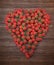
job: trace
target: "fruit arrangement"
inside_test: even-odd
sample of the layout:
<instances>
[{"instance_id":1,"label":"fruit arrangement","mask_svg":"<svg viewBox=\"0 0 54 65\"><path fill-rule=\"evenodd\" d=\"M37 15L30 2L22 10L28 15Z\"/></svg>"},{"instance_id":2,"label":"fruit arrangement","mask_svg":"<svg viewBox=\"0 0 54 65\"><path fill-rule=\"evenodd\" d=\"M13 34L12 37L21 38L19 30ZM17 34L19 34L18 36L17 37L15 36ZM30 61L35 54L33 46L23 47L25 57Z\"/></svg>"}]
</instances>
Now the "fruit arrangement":
<instances>
[{"instance_id":1,"label":"fruit arrangement","mask_svg":"<svg viewBox=\"0 0 54 65\"><path fill-rule=\"evenodd\" d=\"M8 13L6 16L5 22L6 26L6 29L11 33L11 37L12 36L14 41L20 50L21 51L25 54L26 58L30 58L33 54L35 50L37 45L38 45L38 42L42 41L43 38L46 34L48 30L50 22L50 17L46 12L44 9L39 9L41 8L37 9L39 8L35 9L32 10L31 8L30 10L26 9L17 9L12 12Z\"/></svg>"}]
</instances>

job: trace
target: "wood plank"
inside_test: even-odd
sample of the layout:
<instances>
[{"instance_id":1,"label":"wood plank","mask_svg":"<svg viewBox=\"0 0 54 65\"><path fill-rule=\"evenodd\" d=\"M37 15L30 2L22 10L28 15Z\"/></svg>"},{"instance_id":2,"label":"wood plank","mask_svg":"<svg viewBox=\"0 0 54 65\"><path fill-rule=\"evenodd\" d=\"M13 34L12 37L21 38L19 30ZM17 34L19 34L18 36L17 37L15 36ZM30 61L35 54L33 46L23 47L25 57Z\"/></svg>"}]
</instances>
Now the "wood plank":
<instances>
[{"instance_id":1,"label":"wood plank","mask_svg":"<svg viewBox=\"0 0 54 65\"><path fill-rule=\"evenodd\" d=\"M43 0L0 0L0 2L5 3L36 3L34 2L39 3L37 2L42 3L48 3L46 2L50 3L48 2L53 3L54 1L54 0L45 0L47 1Z\"/></svg>"},{"instance_id":2,"label":"wood plank","mask_svg":"<svg viewBox=\"0 0 54 65\"><path fill-rule=\"evenodd\" d=\"M16 46L16 45L13 40L12 38L7 39L9 38L4 39L6 38L2 39L0 39L0 47L3 46ZM40 42L40 47L42 43L43 45L47 46L45 45L50 46L54 46L53 42L54 44L54 39L50 38L44 38L43 41ZM2 40L3 40L3 41L2 42ZM50 41L49 42L49 40L50 40ZM2 50L1 49L1 51L2 51Z\"/></svg>"},{"instance_id":3,"label":"wood plank","mask_svg":"<svg viewBox=\"0 0 54 65\"><path fill-rule=\"evenodd\" d=\"M54 0L0 0L0 65L19 65L17 64L24 65L54 65ZM40 42L36 48L34 55L29 59L26 59L24 55L24 54L21 53L19 49L20 48L17 48L15 43L14 42L12 38L8 32L5 28L4 19L5 19L5 15L9 12L14 10L16 8L29 8L27 9L33 8L31 9L36 8L42 8L46 9L49 14L50 14L51 18L51 22L50 29L46 36L47 37L44 37L43 41Z\"/></svg>"},{"instance_id":4,"label":"wood plank","mask_svg":"<svg viewBox=\"0 0 54 65\"><path fill-rule=\"evenodd\" d=\"M39 7L46 8L46 7L48 8L51 7L49 8L54 7L54 3L11 3L9 4L5 3L7 4L1 3L0 8L35 8Z\"/></svg>"},{"instance_id":5,"label":"wood plank","mask_svg":"<svg viewBox=\"0 0 54 65\"><path fill-rule=\"evenodd\" d=\"M53 55L54 55L53 48L54 48L54 45L53 46L51 46L54 43L54 41L52 42L52 39L51 42L49 41L48 42L46 41L44 42L44 44L43 43L39 44L39 46L37 46L37 48L36 47L35 53L31 59L29 59L29 61L36 61L36 62L39 62L40 61L40 62L48 62L49 61L49 62L53 62L54 61L54 58ZM22 54L16 46L2 46L0 47L0 52L2 52L0 53L0 59L2 59L0 61L2 60L5 59L4 61L7 61L8 59L9 61L15 61L16 60L16 61L24 61L25 62L25 61L28 61L25 57L24 54ZM46 42L47 42L47 43ZM10 60L9 59L10 59ZM23 60L24 59L24 60Z\"/></svg>"},{"instance_id":6,"label":"wood plank","mask_svg":"<svg viewBox=\"0 0 54 65\"><path fill-rule=\"evenodd\" d=\"M0 24L4 24L5 17L8 12L10 12L14 10L12 7L12 9L10 8L0 8ZM51 20L54 20L54 11L53 13L54 8L43 8L46 9L46 10L50 16L51 18ZM35 8L30 8L33 9ZM29 9L28 7L27 9ZM25 9L26 9L26 8L25 7ZM54 21L52 21L52 22L53 22Z\"/></svg>"},{"instance_id":7,"label":"wood plank","mask_svg":"<svg viewBox=\"0 0 54 65\"><path fill-rule=\"evenodd\" d=\"M0 36L1 36L0 39L11 39L11 37L9 33L5 28L5 26L1 25L3 26L0 26L1 29L0 30L1 35ZM54 38L54 32L53 34L54 30L54 22L51 22L51 24L49 28L49 32L48 30L47 34L45 38L47 39L48 38Z\"/></svg>"},{"instance_id":8,"label":"wood plank","mask_svg":"<svg viewBox=\"0 0 54 65\"><path fill-rule=\"evenodd\" d=\"M54 62L22 62L16 61L12 61L4 62L6 61L1 61L1 65L12 65L10 64L15 65L19 65L17 64L23 65L27 65L25 64L32 65L37 65L35 64L40 65L53 65L54 63Z\"/></svg>"}]
</instances>

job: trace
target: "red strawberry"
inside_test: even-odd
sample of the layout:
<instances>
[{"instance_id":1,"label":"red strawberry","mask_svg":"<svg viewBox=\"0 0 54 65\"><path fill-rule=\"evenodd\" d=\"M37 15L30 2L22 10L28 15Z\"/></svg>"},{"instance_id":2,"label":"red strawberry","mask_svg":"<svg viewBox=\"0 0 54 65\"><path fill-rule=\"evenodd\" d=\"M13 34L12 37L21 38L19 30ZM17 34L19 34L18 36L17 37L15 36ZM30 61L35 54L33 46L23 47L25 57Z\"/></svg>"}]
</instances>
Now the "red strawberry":
<instances>
[{"instance_id":1,"label":"red strawberry","mask_svg":"<svg viewBox=\"0 0 54 65\"><path fill-rule=\"evenodd\" d=\"M25 54L28 60L30 57L30 55L26 52Z\"/></svg>"},{"instance_id":2,"label":"red strawberry","mask_svg":"<svg viewBox=\"0 0 54 65\"><path fill-rule=\"evenodd\" d=\"M37 41L42 41L42 38L36 38Z\"/></svg>"},{"instance_id":3,"label":"red strawberry","mask_svg":"<svg viewBox=\"0 0 54 65\"><path fill-rule=\"evenodd\" d=\"M35 49L35 47L36 46L32 45L32 49Z\"/></svg>"},{"instance_id":4,"label":"red strawberry","mask_svg":"<svg viewBox=\"0 0 54 65\"><path fill-rule=\"evenodd\" d=\"M25 54L26 58L30 58L33 54L38 43L38 42L42 40L42 39L46 34L49 28L50 21L50 17L46 12L45 10L39 8L32 10L31 8L30 10L24 9L15 9L15 11L11 13L10 13L7 15L5 20L6 28L11 34L12 38L13 36L14 41L19 48L20 50L21 51Z\"/></svg>"}]
</instances>

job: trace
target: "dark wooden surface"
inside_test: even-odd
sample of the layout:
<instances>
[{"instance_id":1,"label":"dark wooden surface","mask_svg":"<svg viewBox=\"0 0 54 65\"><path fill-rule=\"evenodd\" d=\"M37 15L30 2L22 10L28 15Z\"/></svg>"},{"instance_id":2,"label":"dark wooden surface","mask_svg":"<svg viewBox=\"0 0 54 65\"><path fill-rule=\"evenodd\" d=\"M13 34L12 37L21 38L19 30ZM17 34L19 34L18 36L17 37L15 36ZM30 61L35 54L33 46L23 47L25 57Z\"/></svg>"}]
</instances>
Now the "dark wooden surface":
<instances>
[{"instance_id":1,"label":"dark wooden surface","mask_svg":"<svg viewBox=\"0 0 54 65\"><path fill-rule=\"evenodd\" d=\"M23 65L54 65L54 0L0 0L0 65L20 65L18 64ZM16 46L12 39L12 38L8 32L5 28L4 19L5 19L5 15L10 11L12 11L16 8L38 8L36 7L41 8L42 8L46 9L49 14L50 14L51 18L51 22L50 29L46 36L45 38L44 36L44 40L41 42L40 43L35 51L35 54L31 57L33 58L27 59L25 57L19 50Z\"/></svg>"}]
</instances>

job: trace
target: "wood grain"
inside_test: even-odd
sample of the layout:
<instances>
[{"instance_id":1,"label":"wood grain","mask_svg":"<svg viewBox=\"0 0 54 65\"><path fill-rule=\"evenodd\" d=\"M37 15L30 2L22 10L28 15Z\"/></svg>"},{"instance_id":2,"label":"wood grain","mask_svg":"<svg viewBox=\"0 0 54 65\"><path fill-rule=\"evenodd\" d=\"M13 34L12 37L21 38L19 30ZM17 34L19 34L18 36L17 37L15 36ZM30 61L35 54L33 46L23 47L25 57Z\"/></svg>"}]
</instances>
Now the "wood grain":
<instances>
[{"instance_id":1,"label":"wood grain","mask_svg":"<svg viewBox=\"0 0 54 65\"><path fill-rule=\"evenodd\" d=\"M24 65L54 65L54 0L0 0L0 65L19 65L17 64ZM29 59L26 59L24 55L25 54L22 54L16 46L15 43L14 43L12 38L10 34L5 28L5 22L4 24L5 17L7 13L14 10L16 8L28 8L26 9L30 8L28 9L32 8L30 9L37 8L42 8L47 9L45 10L49 13L47 14L50 14L51 20L51 24L49 28L49 30L46 36L47 37L44 37L43 41L39 43L37 47L36 48L34 55Z\"/></svg>"}]
</instances>

